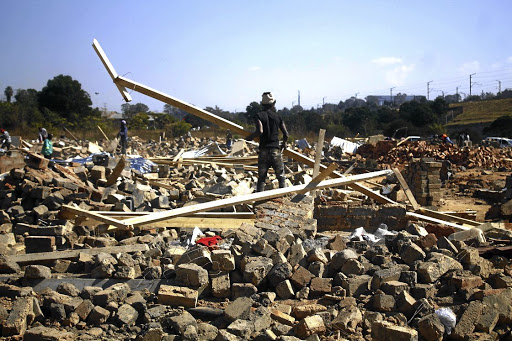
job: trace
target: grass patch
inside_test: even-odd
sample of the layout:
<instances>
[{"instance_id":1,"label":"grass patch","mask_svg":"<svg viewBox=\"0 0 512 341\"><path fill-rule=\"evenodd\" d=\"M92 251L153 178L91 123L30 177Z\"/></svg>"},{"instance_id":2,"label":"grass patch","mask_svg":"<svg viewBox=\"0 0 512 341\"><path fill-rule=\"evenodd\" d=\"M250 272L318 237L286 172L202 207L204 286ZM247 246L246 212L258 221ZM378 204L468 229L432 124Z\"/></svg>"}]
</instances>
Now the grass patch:
<instances>
[{"instance_id":1,"label":"grass patch","mask_svg":"<svg viewBox=\"0 0 512 341\"><path fill-rule=\"evenodd\" d=\"M512 115L512 98L505 99L472 102L467 102L450 104L450 108L463 107L463 112L457 116L450 122L447 124L448 126L455 125L461 125L481 123L488 123L493 121L502 116Z\"/></svg>"}]
</instances>

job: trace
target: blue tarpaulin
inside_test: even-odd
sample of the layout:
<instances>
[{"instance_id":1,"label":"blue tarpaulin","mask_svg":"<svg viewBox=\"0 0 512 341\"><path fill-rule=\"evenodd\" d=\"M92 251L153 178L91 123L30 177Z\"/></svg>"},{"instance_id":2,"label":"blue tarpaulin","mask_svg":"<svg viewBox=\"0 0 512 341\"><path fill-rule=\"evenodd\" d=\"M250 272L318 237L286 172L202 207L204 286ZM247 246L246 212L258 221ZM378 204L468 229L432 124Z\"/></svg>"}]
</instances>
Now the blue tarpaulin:
<instances>
[{"instance_id":1,"label":"blue tarpaulin","mask_svg":"<svg viewBox=\"0 0 512 341\"><path fill-rule=\"evenodd\" d=\"M151 172L151 167L158 165L151 161L146 159L139 155L126 155L126 161L128 161L130 165L130 169L134 169L142 173L147 173ZM73 162L83 164L90 162L93 162L93 158L95 155L102 156L111 156L107 153L96 153L92 154L85 158L72 158L65 161L69 162Z\"/></svg>"}]
</instances>

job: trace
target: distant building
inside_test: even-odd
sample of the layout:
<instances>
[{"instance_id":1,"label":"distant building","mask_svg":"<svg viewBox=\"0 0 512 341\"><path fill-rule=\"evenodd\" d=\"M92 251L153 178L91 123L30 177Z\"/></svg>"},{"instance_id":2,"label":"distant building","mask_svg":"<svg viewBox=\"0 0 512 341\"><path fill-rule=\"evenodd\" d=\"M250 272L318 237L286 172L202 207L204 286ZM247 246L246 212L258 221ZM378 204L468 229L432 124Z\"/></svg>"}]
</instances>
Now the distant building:
<instances>
[{"instance_id":1,"label":"distant building","mask_svg":"<svg viewBox=\"0 0 512 341\"><path fill-rule=\"evenodd\" d=\"M387 103L393 103L396 105L400 105L406 102L417 100L417 101L423 98L425 98L425 96L412 95L405 95L397 94L396 96L384 95L371 95L366 97L367 102L371 103L375 103L377 106L381 106Z\"/></svg>"}]
</instances>

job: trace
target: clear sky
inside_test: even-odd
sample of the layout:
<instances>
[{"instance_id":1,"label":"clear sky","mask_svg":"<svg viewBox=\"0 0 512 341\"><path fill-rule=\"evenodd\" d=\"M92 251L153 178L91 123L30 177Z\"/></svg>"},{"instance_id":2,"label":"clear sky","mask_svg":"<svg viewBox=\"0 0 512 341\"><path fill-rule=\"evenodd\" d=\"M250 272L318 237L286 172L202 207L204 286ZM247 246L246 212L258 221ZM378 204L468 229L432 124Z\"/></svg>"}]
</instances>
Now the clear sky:
<instances>
[{"instance_id":1,"label":"clear sky","mask_svg":"<svg viewBox=\"0 0 512 341\"><path fill-rule=\"evenodd\" d=\"M383 95L402 93L426 96L428 81L432 81L430 99L443 93L454 94L459 85L459 92L469 93L469 75L474 73L473 95L483 91L496 92L500 81L502 89L512 88L512 0L421 1L366 0L362 1L306 1L298 0L262 1L170 1L95 0L79 1L62 0L0 1L0 28L2 33L0 55L0 81L1 97L5 87L42 89L48 80L60 74L69 75L80 82L93 101L93 105L119 111L123 100L91 46L93 38L97 39L119 74L200 107L215 106L231 111L243 111L251 101L259 101L262 91L273 91L279 108L297 104L297 94L300 89L302 107L308 109L325 103L337 103L352 96ZM133 91L133 103L144 102L154 111L162 111L164 104Z\"/></svg>"}]
</instances>

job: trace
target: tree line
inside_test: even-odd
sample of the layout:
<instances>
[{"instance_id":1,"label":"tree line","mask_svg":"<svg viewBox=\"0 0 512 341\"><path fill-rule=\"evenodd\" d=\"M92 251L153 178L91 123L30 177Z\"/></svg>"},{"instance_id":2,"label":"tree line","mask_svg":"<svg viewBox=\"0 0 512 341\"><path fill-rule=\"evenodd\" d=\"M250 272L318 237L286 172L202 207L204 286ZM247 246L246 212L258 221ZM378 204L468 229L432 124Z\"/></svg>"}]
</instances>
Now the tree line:
<instances>
[{"instance_id":1,"label":"tree line","mask_svg":"<svg viewBox=\"0 0 512 341\"><path fill-rule=\"evenodd\" d=\"M353 97L335 104L327 103L316 108L305 109L299 105L277 111L285 121L294 138L299 138L310 133L316 134L320 128L326 129L329 136L348 137L358 135L366 136L376 134L383 134L387 136L401 137L406 134L423 136L445 133L443 124L449 109L449 104L461 101L460 94L441 96L430 102L423 96L415 96L412 100L405 94L399 94L380 105L378 96L368 96L364 99ZM93 108L89 93L82 88L80 83L68 75L58 75L52 79L39 91L32 89L18 89L14 91L9 85L4 91L6 101L0 102L0 126L7 129L16 128L34 128L38 126L44 126L48 128L93 129L98 125L103 126L113 124L107 118L102 117L100 108ZM194 127L206 127L214 124L189 114L178 108L165 104L161 113L151 112L148 106L142 103L126 104L121 105L121 111L130 129L155 129L168 131L171 136L181 136ZM249 103L244 112L231 112L217 107L206 107L205 110L250 129L254 115L263 109L260 104L256 101ZM478 96L469 96L463 101L478 101L505 98L512 98L512 90L506 90L498 94L484 93Z\"/></svg>"}]
</instances>

